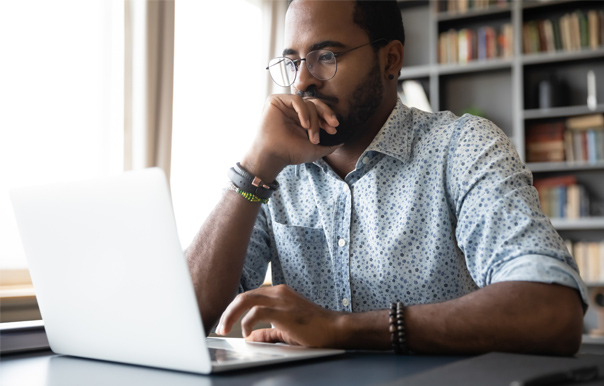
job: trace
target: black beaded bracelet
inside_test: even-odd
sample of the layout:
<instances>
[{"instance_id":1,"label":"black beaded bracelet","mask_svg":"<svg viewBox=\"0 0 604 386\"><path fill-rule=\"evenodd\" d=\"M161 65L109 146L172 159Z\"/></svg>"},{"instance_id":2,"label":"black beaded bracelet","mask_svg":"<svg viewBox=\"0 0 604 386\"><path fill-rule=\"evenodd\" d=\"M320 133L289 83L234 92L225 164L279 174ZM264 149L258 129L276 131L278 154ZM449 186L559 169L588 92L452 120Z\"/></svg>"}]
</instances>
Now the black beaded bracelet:
<instances>
[{"instance_id":1,"label":"black beaded bracelet","mask_svg":"<svg viewBox=\"0 0 604 386\"><path fill-rule=\"evenodd\" d=\"M389 315L389 319L391 338L392 345L395 353L399 355L405 355L409 354L405 331L404 314L405 308L403 302L392 302L390 308Z\"/></svg>"}]
</instances>

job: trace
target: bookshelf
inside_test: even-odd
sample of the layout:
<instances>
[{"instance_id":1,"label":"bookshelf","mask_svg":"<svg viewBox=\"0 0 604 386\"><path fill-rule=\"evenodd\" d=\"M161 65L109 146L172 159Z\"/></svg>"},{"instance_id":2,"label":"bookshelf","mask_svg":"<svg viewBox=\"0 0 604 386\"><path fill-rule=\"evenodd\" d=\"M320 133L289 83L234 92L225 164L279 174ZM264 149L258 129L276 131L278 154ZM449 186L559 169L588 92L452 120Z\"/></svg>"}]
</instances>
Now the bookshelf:
<instances>
[{"instance_id":1,"label":"bookshelf","mask_svg":"<svg viewBox=\"0 0 604 386\"><path fill-rule=\"evenodd\" d=\"M406 30L405 61L398 81L416 80L423 86L433 111L449 110L461 117L470 107L495 123L508 135L523 161L527 160L526 135L533 125L565 120L572 117L604 112L604 41L599 41L596 46L562 47L562 35L558 32L555 49L553 51L554 35L550 35L552 40L540 40L539 45L547 48L546 52L527 52L528 45L535 42L524 38L525 32L530 38L529 24L543 28L545 19L552 23L552 31L561 18L571 14L588 17L588 10L604 11L604 1L556 0L512 0L470 1L458 0L451 6L465 10L441 11L452 3L446 0L430 1L398 0ZM576 219L552 218L552 223L564 239L576 242L604 242L604 159L590 162L531 162L526 164L536 179L574 175L578 183L584 186L590 197L591 204L590 216ZM511 55L504 55L505 50L500 50L501 54L483 59L466 60L466 50L476 50L475 37L469 38L463 49L462 62L442 62L450 47L444 50L438 38L451 31L469 30L476 34L485 27L490 27L497 32L504 31L506 24L511 29L513 38L503 38L504 42L511 41ZM541 81L554 78L553 90L564 90L564 96L547 108L540 108L538 92ZM597 104L587 107L588 84L587 71L595 73ZM604 284L603 282L589 282L590 286ZM485 7L471 8L479 3ZM468 58L477 53L468 53Z\"/></svg>"}]
</instances>

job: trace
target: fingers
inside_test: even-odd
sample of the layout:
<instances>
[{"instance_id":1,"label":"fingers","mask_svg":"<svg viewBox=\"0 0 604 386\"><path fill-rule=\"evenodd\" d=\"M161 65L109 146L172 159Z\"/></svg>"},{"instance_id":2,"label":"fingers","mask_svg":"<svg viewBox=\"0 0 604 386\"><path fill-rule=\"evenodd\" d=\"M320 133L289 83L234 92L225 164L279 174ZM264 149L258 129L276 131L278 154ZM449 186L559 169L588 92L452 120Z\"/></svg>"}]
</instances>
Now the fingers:
<instances>
[{"instance_id":1,"label":"fingers","mask_svg":"<svg viewBox=\"0 0 604 386\"><path fill-rule=\"evenodd\" d=\"M276 313L274 308L261 306L253 306L246 315L241 322L242 334L245 339L251 334L253 326L260 322L267 322L272 323L276 322L275 317L276 319L279 315L278 311Z\"/></svg>"},{"instance_id":2,"label":"fingers","mask_svg":"<svg viewBox=\"0 0 604 386\"><path fill-rule=\"evenodd\" d=\"M319 129L322 128L330 134L335 134L337 131L336 127L340 124L335 114L326 104L319 100L315 99L303 99L297 96L292 96L291 101L291 106L295 111L302 127L308 130L308 135L311 142L315 145L319 143Z\"/></svg>"},{"instance_id":3,"label":"fingers","mask_svg":"<svg viewBox=\"0 0 604 386\"><path fill-rule=\"evenodd\" d=\"M322 101L312 99L311 101L315 107L318 114L321 120L321 127L330 134L335 134L337 131L336 127L340 124L334 112L326 105Z\"/></svg>"},{"instance_id":4,"label":"fingers","mask_svg":"<svg viewBox=\"0 0 604 386\"><path fill-rule=\"evenodd\" d=\"M224 335L230 332L233 325L241 316L247 310L256 305L267 305L270 303L271 299L263 294L260 290L255 290L240 294L231 302L223 313L217 326L216 331L217 334Z\"/></svg>"}]
</instances>

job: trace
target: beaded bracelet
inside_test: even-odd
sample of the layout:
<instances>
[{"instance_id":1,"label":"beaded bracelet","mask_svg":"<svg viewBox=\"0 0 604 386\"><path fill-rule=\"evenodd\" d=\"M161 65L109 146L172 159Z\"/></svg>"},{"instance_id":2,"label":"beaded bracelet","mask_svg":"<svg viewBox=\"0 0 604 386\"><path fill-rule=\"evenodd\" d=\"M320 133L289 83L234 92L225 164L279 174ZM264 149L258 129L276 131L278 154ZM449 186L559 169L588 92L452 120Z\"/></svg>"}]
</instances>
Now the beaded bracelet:
<instances>
[{"instance_id":1,"label":"beaded bracelet","mask_svg":"<svg viewBox=\"0 0 604 386\"><path fill-rule=\"evenodd\" d=\"M263 204L264 204L268 203L269 199L267 197L266 199L260 198L253 194L244 191L238 188L232 183L231 183L227 186L227 190L230 190L235 192L239 194L251 202L259 202Z\"/></svg>"},{"instance_id":2,"label":"beaded bracelet","mask_svg":"<svg viewBox=\"0 0 604 386\"><path fill-rule=\"evenodd\" d=\"M409 350L407 344L405 332L404 313L404 306L403 302L393 302L390 307L389 316L389 323L390 325L389 330L391 334L391 341L395 353L399 355L405 355L409 354Z\"/></svg>"}]
</instances>

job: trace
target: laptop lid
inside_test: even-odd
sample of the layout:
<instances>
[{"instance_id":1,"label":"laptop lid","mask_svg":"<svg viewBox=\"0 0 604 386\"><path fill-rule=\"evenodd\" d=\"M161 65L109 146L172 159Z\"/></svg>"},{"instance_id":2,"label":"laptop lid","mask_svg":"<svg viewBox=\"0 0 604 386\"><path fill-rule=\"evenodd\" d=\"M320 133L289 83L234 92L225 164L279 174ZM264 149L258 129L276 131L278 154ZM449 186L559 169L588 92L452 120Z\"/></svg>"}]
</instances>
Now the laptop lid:
<instances>
[{"instance_id":1,"label":"laptop lid","mask_svg":"<svg viewBox=\"0 0 604 386\"><path fill-rule=\"evenodd\" d=\"M211 363L205 343L205 335L187 265L177 234L168 185L164 174L158 167L89 181L12 189L11 196L34 287L51 348L55 353L203 373L210 373Z\"/></svg>"},{"instance_id":2,"label":"laptop lid","mask_svg":"<svg viewBox=\"0 0 604 386\"><path fill-rule=\"evenodd\" d=\"M248 343L241 339L206 339L187 263L178 238L167 181L161 168L152 168L89 181L12 189L11 197L37 298L50 346L54 353L200 373L208 373L344 353L344 350L314 349L282 345ZM235 350L241 353L233 360L226 360L214 350L215 361L211 360L209 348Z\"/></svg>"}]
</instances>

